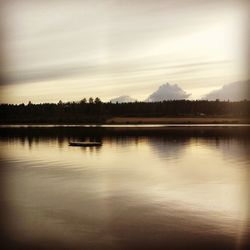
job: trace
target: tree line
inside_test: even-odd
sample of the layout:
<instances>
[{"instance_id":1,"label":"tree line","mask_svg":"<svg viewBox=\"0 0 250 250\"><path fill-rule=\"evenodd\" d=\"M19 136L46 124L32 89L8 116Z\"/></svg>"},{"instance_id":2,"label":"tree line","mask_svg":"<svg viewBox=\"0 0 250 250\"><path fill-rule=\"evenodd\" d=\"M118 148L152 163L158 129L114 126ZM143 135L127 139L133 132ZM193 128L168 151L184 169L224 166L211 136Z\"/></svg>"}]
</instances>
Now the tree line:
<instances>
[{"instance_id":1,"label":"tree line","mask_svg":"<svg viewBox=\"0 0 250 250\"><path fill-rule=\"evenodd\" d=\"M118 116L133 117L154 117L169 116L173 117L186 116L190 117L197 116L205 117L209 116L242 117L247 116L247 107L249 107L250 101L246 100L237 102L224 101L190 100L173 100L158 102L144 102L120 103L102 102L99 97L94 98L90 97L88 100L84 97L81 101L75 102L65 102L34 104L30 102L27 104L0 104L0 123L73 123L104 123L107 119Z\"/></svg>"}]
</instances>

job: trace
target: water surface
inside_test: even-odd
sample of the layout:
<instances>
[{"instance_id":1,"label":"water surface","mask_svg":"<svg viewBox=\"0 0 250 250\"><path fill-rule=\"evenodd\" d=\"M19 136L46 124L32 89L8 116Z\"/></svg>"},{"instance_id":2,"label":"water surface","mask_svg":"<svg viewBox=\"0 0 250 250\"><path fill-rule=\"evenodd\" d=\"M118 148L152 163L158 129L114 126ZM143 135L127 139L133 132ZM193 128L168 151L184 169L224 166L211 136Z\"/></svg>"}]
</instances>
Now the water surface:
<instances>
[{"instance_id":1,"label":"water surface","mask_svg":"<svg viewBox=\"0 0 250 250\"><path fill-rule=\"evenodd\" d=\"M248 196L249 160L244 153L250 150L250 144L248 140L236 137L190 136L183 137L167 136L102 136L94 139L102 140L102 146L87 148L68 146L69 141L92 139L85 136L27 136L5 135L0 138L1 160L1 171L4 194L1 199L4 209L4 232L10 243L22 246L35 246L72 249L72 248L91 249L243 249L249 229L248 204Z\"/></svg>"}]
</instances>

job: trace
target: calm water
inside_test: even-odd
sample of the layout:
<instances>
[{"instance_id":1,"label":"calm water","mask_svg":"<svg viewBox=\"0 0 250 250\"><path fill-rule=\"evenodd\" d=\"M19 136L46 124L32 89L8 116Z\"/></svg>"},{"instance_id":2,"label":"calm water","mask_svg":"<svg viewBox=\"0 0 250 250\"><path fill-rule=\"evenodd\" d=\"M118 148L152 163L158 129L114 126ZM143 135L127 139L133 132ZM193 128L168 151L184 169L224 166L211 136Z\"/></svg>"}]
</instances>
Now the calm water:
<instances>
[{"instance_id":1,"label":"calm water","mask_svg":"<svg viewBox=\"0 0 250 250\"><path fill-rule=\"evenodd\" d=\"M67 146L70 140L82 139L80 137L46 136L27 137L10 136L0 137L1 159L1 174L4 193L1 198L3 209L4 233L11 243L22 246L40 246L45 248L90 249L242 249L249 232L248 182L249 174L249 160L244 153L250 150L250 142L241 138L195 137L176 138L165 136L104 136L98 139L104 144L100 147L84 148Z\"/></svg>"}]
</instances>

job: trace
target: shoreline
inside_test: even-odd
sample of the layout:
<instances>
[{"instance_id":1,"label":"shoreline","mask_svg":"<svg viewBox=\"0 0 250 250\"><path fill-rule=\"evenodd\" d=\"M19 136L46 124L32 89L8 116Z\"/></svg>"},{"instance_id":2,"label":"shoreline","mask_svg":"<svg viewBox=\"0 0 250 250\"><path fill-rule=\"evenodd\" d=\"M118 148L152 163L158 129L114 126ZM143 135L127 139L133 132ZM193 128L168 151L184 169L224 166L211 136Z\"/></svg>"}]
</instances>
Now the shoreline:
<instances>
[{"instance_id":1,"label":"shoreline","mask_svg":"<svg viewBox=\"0 0 250 250\"><path fill-rule=\"evenodd\" d=\"M172 123L174 124L0 124L0 129L3 128L56 128L138 128L142 129L145 128L173 128L178 127L187 128L198 127L196 128L215 127L250 127L250 123L216 123L218 124L213 123L193 124L189 123L183 124L176 124Z\"/></svg>"},{"instance_id":2,"label":"shoreline","mask_svg":"<svg viewBox=\"0 0 250 250\"><path fill-rule=\"evenodd\" d=\"M34 125L41 126L96 126L129 125L133 126L134 125L143 125L141 126L150 125L158 126L167 125L224 125L245 125L250 124L250 119L248 118L221 117L112 117L103 122L88 122L84 123L76 122L38 122L17 121L13 122L4 122L0 123L0 127L7 126L36 126Z\"/></svg>"}]
</instances>

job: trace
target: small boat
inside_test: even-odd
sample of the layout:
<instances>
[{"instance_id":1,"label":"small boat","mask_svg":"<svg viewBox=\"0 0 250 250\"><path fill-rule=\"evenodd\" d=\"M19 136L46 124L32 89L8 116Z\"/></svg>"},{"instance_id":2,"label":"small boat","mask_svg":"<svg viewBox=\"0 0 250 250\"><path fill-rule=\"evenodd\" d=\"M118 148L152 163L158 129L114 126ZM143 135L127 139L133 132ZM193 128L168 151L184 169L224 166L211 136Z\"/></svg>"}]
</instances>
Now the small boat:
<instances>
[{"instance_id":1,"label":"small boat","mask_svg":"<svg viewBox=\"0 0 250 250\"><path fill-rule=\"evenodd\" d=\"M96 146L100 146L103 144L100 142L69 142L69 146L78 146L85 147Z\"/></svg>"}]
</instances>

